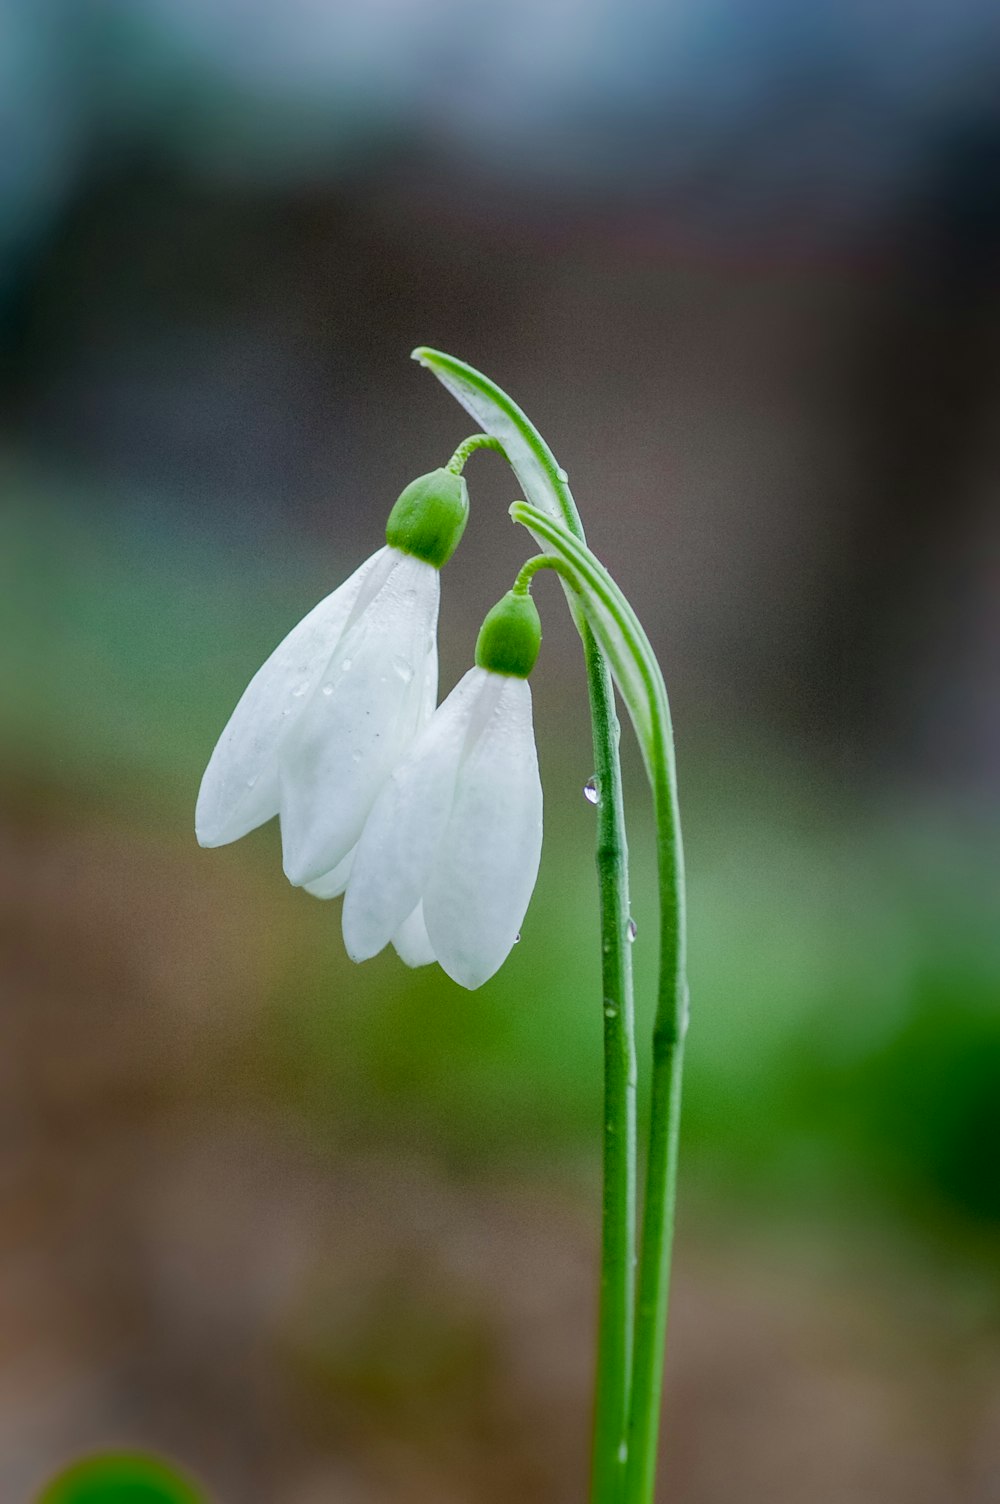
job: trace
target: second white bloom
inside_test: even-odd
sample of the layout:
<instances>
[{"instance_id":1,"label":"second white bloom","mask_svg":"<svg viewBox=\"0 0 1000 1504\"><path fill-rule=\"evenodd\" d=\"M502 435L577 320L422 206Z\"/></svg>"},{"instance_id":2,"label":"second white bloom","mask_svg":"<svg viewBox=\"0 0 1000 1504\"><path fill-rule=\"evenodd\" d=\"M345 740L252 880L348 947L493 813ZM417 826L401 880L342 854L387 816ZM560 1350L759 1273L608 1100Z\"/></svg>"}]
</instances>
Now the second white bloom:
<instances>
[{"instance_id":1,"label":"second white bloom","mask_svg":"<svg viewBox=\"0 0 1000 1504\"><path fill-rule=\"evenodd\" d=\"M376 955L391 939L409 965L437 962L458 984L475 989L496 972L515 943L537 877L542 841L542 797L533 732L531 694L526 678L475 667L468 672L440 707L382 789L365 823L348 881L343 918L345 945L356 962Z\"/></svg>"}]
</instances>

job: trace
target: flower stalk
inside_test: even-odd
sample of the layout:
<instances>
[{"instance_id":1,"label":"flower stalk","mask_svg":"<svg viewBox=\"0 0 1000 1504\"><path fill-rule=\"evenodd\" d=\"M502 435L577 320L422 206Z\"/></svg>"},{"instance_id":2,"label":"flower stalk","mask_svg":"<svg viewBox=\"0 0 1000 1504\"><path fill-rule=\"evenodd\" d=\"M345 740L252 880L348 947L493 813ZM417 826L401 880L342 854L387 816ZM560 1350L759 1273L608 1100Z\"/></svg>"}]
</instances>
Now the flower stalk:
<instances>
[{"instance_id":1,"label":"flower stalk","mask_svg":"<svg viewBox=\"0 0 1000 1504\"><path fill-rule=\"evenodd\" d=\"M539 569L558 572L583 646L591 709L595 773L585 792L596 807L604 1073L602 1229L591 1504L653 1504L675 1197L683 1046L686 1023L684 876L669 703L657 660L628 600L588 547L566 473L521 409L481 373L438 351L413 352L482 425L442 467L410 482L389 512L385 544L292 629L250 681L217 743L203 777L196 812L196 833L203 846L225 845L278 815L286 876L317 899L344 897L342 920L346 950L358 962L392 944L409 967L438 963L457 983L474 990L495 974L516 942L535 882L541 849L543 800L534 742L529 678L541 645L541 624L529 590ZM480 448L498 451L511 465L527 498L510 509L542 547L483 621L472 668L437 705L438 575L460 543L469 513L464 464ZM640 1268L636 1295L636 1063L628 865L615 686L635 727L652 790L659 872L660 974L652 1050L652 1102Z\"/></svg>"},{"instance_id":2,"label":"flower stalk","mask_svg":"<svg viewBox=\"0 0 1000 1504\"><path fill-rule=\"evenodd\" d=\"M634 1325L636 1189L636 1067L628 860L619 748L620 732L608 662L571 588L568 602L582 640L591 713L596 787L598 791L596 853L600 921L604 1082L601 1253L591 1487L591 1504L622 1504L628 1453L628 1425ZM584 546L584 529L565 473L546 442L515 402L480 372L449 355L423 347L414 352L500 448L517 476L523 492L552 525Z\"/></svg>"},{"instance_id":3,"label":"flower stalk","mask_svg":"<svg viewBox=\"0 0 1000 1504\"><path fill-rule=\"evenodd\" d=\"M655 1482L674 1219L684 1040L687 1024L685 885L672 725L663 675L642 626L620 589L585 544L571 536L539 509L519 501L510 512L561 565L607 658L637 733L650 781L657 838L660 941L658 996L652 1043L653 1055L652 1097L644 1211L623 1504L652 1504Z\"/></svg>"},{"instance_id":4,"label":"flower stalk","mask_svg":"<svg viewBox=\"0 0 1000 1504\"><path fill-rule=\"evenodd\" d=\"M499 440L486 433L476 433L465 440L457 448L445 468L451 473L457 475L461 474L468 459L475 452L482 449L491 450L504 455L504 449Z\"/></svg>"}]
</instances>

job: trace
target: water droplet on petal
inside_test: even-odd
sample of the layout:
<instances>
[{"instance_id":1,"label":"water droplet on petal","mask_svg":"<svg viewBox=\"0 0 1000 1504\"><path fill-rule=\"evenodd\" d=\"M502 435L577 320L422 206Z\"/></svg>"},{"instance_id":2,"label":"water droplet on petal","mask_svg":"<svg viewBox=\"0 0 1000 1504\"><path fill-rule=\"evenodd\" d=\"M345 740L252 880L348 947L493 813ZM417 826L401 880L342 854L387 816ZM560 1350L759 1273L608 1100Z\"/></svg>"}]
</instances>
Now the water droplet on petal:
<instances>
[{"instance_id":1,"label":"water droplet on petal","mask_svg":"<svg viewBox=\"0 0 1000 1504\"><path fill-rule=\"evenodd\" d=\"M287 707L282 710L282 717L288 717L291 713L291 707Z\"/></svg>"},{"instance_id":2,"label":"water droplet on petal","mask_svg":"<svg viewBox=\"0 0 1000 1504\"><path fill-rule=\"evenodd\" d=\"M322 694L325 696L330 696L333 692L333 685L329 683L322 685Z\"/></svg>"},{"instance_id":3,"label":"water droplet on petal","mask_svg":"<svg viewBox=\"0 0 1000 1504\"><path fill-rule=\"evenodd\" d=\"M353 665L352 659L348 657L343 660L341 667L343 672L347 672L351 670Z\"/></svg>"},{"instance_id":4,"label":"water droplet on petal","mask_svg":"<svg viewBox=\"0 0 1000 1504\"><path fill-rule=\"evenodd\" d=\"M521 939L521 933L519 932L515 935L514 944L520 943Z\"/></svg>"},{"instance_id":5,"label":"water droplet on petal","mask_svg":"<svg viewBox=\"0 0 1000 1504\"><path fill-rule=\"evenodd\" d=\"M414 671L412 665L405 659L401 657L396 657L393 662L393 666L396 673L403 683L407 684L413 679Z\"/></svg>"},{"instance_id":6,"label":"water droplet on petal","mask_svg":"<svg viewBox=\"0 0 1000 1504\"><path fill-rule=\"evenodd\" d=\"M592 776L583 786L584 797L590 804L595 805L599 804L600 796L596 778Z\"/></svg>"},{"instance_id":7,"label":"water droplet on petal","mask_svg":"<svg viewBox=\"0 0 1000 1504\"><path fill-rule=\"evenodd\" d=\"M248 789L252 789L256 784L258 780L258 775L254 775L248 779L246 785Z\"/></svg>"},{"instance_id":8,"label":"water droplet on petal","mask_svg":"<svg viewBox=\"0 0 1000 1504\"><path fill-rule=\"evenodd\" d=\"M558 480L564 483L567 483L569 478L566 469L560 466L557 469L556 473Z\"/></svg>"},{"instance_id":9,"label":"water droplet on petal","mask_svg":"<svg viewBox=\"0 0 1000 1504\"><path fill-rule=\"evenodd\" d=\"M634 919L630 918L627 925L626 934L629 942L634 942L637 935L637 926Z\"/></svg>"},{"instance_id":10,"label":"water droplet on petal","mask_svg":"<svg viewBox=\"0 0 1000 1504\"><path fill-rule=\"evenodd\" d=\"M299 698L305 695L309 687L309 680L304 680L296 684L292 690L293 697Z\"/></svg>"},{"instance_id":11,"label":"water droplet on petal","mask_svg":"<svg viewBox=\"0 0 1000 1504\"><path fill-rule=\"evenodd\" d=\"M353 764L357 765L361 763L363 754L360 750L355 750L352 754L351 759Z\"/></svg>"}]
</instances>

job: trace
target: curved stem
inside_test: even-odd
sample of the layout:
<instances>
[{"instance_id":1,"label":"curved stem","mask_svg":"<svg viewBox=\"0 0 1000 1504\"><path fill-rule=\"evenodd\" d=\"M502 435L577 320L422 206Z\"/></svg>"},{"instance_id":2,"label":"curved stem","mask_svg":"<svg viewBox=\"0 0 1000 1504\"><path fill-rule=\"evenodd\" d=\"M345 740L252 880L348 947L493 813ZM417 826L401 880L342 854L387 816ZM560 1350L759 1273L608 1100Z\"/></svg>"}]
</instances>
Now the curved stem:
<instances>
[{"instance_id":1,"label":"curved stem","mask_svg":"<svg viewBox=\"0 0 1000 1504\"><path fill-rule=\"evenodd\" d=\"M476 433L465 440L458 447L444 468L453 474L461 474L465 464L471 454L481 449L488 449L498 452L506 458L505 452L501 443L490 435L483 433Z\"/></svg>"},{"instance_id":2,"label":"curved stem","mask_svg":"<svg viewBox=\"0 0 1000 1504\"><path fill-rule=\"evenodd\" d=\"M605 654L574 595L568 592L571 611L582 639L591 712L595 771L599 792L596 853L600 910L604 1084L602 1238L591 1494L592 1504L621 1504L625 1475L634 1319L636 1170L635 1043L627 849L619 753L619 730L611 674ZM430 369L490 436L516 473L526 495L541 506L546 516L583 545L585 534L566 476L540 433L512 399L479 371L444 353L420 346L413 356Z\"/></svg>"},{"instance_id":3,"label":"curved stem","mask_svg":"<svg viewBox=\"0 0 1000 1504\"><path fill-rule=\"evenodd\" d=\"M591 1488L593 1504L621 1504L626 1478L631 1370L633 1356L636 1204L636 1061L631 959L628 860L619 754L620 730L610 675L602 652L588 624L581 624L590 693L595 770L594 789L598 810L597 860L602 942L604 1097L602 1152L602 1242ZM580 590L570 566L557 556L543 554L528 560L519 572L513 590L526 592L535 574L543 569L555 570L574 594Z\"/></svg>"},{"instance_id":4,"label":"curved stem","mask_svg":"<svg viewBox=\"0 0 1000 1504\"><path fill-rule=\"evenodd\" d=\"M583 640L591 703L598 813L597 860L602 942L604 1088L602 1234L597 1367L592 1455L592 1499L595 1504L617 1504L623 1497L628 1446L627 1439L634 1322L636 1195L636 1056L631 954L628 862L619 753L620 729L608 667L589 627Z\"/></svg>"},{"instance_id":5,"label":"curved stem","mask_svg":"<svg viewBox=\"0 0 1000 1504\"><path fill-rule=\"evenodd\" d=\"M519 501L510 510L515 520L528 527L537 540L559 558L576 583L579 600L613 670L636 730L651 783L657 838L660 936L660 959L657 1012L654 1026L651 1120L630 1404L630 1418L624 1504L652 1504L655 1479L675 1202L683 1044L687 1021L685 885L672 725L663 677L645 632L619 587L586 546L537 508Z\"/></svg>"},{"instance_id":6,"label":"curved stem","mask_svg":"<svg viewBox=\"0 0 1000 1504\"><path fill-rule=\"evenodd\" d=\"M555 572L576 592L578 588L569 567L560 559L552 555L540 554L528 559L518 572L512 588L513 593L520 595L528 594L535 575L539 572L547 569Z\"/></svg>"},{"instance_id":7,"label":"curved stem","mask_svg":"<svg viewBox=\"0 0 1000 1504\"><path fill-rule=\"evenodd\" d=\"M675 1208L684 1043L687 1021L684 873L669 710L664 724L656 726L657 746L653 782L660 898L660 961L657 1011L652 1040L653 1060L650 1127L636 1324L636 1339L630 1412L626 1504L653 1504L656 1471Z\"/></svg>"}]
</instances>

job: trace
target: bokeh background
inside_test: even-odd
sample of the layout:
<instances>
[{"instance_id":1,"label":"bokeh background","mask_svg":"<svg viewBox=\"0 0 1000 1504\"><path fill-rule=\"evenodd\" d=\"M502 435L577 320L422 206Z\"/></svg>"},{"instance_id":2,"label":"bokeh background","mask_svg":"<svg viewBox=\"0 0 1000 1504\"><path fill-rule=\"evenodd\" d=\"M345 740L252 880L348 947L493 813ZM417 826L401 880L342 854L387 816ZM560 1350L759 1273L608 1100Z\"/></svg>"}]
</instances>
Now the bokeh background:
<instances>
[{"instance_id":1,"label":"bokeh background","mask_svg":"<svg viewBox=\"0 0 1000 1504\"><path fill-rule=\"evenodd\" d=\"M0 1497L20 1504L62 1460L97 1445L149 1445L182 1459L224 1504L571 1504L584 1498L596 1278L600 1040L589 738L580 655L554 582L538 584L547 637L534 688L548 821L543 866L521 943L496 979L474 995L386 956L357 969L343 957L337 911L285 885L273 826L215 853L194 844L193 801L211 746L248 677L292 624L378 544L388 507L408 479L444 462L470 423L408 351L428 342L479 365L522 402L569 470L592 542L628 591L661 655L675 707L690 874L693 1007L661 1497L675 1504L987 1504L1000 1498L1000 955L997 768L1000 755L1000 20L991 2L515 0L489 8L443 0L4 0L0 7L0 317L3 327L0 584L2 1050L0 1054ZM507 586L527 542L505 520L513 484L495 455L470 462L473 520L444 584L442 688L465 670L483 611ZM649 812L632 744L626 758L643 1030L655 953Z\"/></svg>"}]
</instances>

